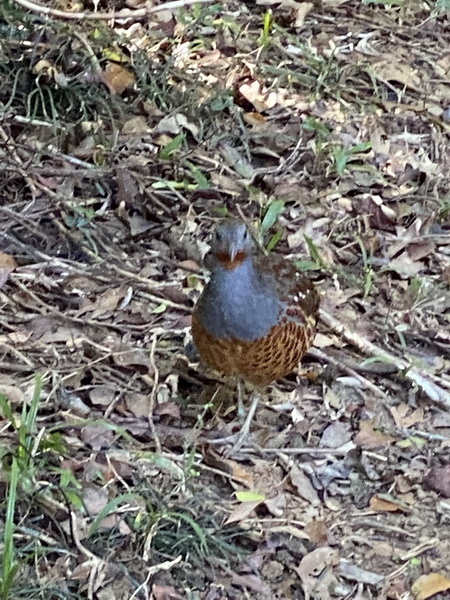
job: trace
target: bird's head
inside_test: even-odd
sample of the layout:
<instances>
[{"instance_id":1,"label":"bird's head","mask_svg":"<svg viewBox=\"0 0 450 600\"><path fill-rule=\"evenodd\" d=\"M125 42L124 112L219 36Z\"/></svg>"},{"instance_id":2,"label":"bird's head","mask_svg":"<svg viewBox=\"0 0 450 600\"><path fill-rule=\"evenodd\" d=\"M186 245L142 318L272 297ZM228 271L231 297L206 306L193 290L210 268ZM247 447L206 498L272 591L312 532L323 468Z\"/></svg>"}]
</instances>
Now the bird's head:
<instances>
[{"instance_id":1,"label":"bird's head","mask_svg":"<svg viewBox=\"0 0 450 600\"><path fill-rule=\"evenodd\" d=\"M252 238L246 225L241 221L231 219L227 219L219 224L216 228L214 232L211 244L211 253L216 260L218 264L228 270L232 270L242 264L245 260L251 256L254 246Z\"/></svg>"}]
</instances>

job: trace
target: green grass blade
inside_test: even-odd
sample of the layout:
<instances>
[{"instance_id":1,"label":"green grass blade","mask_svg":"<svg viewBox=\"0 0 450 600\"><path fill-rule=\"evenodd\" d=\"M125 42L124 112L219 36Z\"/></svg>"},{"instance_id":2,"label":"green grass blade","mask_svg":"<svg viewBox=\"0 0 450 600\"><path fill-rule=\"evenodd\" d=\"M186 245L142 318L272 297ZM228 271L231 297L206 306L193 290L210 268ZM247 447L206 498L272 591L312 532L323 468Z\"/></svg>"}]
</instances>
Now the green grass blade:
<instances>
[{"instance_id":1,"label":"green grass blade","mask_svg":"<svg viewBox=\"0 0 450 600\"><path fill-rule=\"evenodd\" d=\"M88 532L88 536L93 535L98 529L102 521L110 514L121 504L136 498L136 494L132 493L128 493L118 496L107 503L104 507L97 515L91 525Z\"/></svg>"},{"instance_id":2,"label":"green grass blade","mask_svg":"<svg viewBox=\"0 0 450 600\"><path fill-rule=\"evenodd\" d=\"M17 498L17 490L20 472L19 465L14 457L12 463L10 473L10 478L7 493L7 502L4 535L4 548L2 560L2 578L0 583L1 594L2 600L8 600L10 591L17 568L14 559L15 552L14 549L14 531L15 527L14 520L15 509Z\"/></svg>"},{"instance_id":3,"label":"green grass blade","mask_svg":"<svg viewBox=\"0 0 450 600\"><path fill-rule=\"evenodd\" d=\"M326 265L319 252L316 246L311 238L305 235L304 234L304 238L308 247L309 252L312 259L316 264L320 265L321 269L326 267Z\"/></svg>"},{"instance_id":4,"label":"green grass blade","mask_svg":"<svg viewBox=\"0 0 450 600\"><path fill-rule=\"evenodd\" d=\"M285 204L283 200L273 200L268 207L267 211L265 213L261 226L261 231L264 233L268 231L275 223L282 212L283 212Z\"/></svg>"}]
</instances>

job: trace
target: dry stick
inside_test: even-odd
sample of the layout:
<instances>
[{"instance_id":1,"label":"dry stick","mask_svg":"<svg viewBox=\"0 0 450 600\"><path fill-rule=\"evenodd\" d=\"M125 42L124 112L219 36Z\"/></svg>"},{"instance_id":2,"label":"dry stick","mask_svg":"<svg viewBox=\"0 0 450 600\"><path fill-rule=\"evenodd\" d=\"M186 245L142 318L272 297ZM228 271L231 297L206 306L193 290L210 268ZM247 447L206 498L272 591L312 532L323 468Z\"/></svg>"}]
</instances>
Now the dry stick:
<instances>
[{"instance_id":1,"label":"dry stick","mask_svg":"<svg viewBox=\"0 0 450 600\"><path fill-rule=\"evenodd\" d=\"M376 395L385 400L387 399L387 395L375 385L367 379L362 376L342 361L339 360L328 354L328 355L317 348L309 348L308 355L312 356L324 362L328 362L334 366L342 369L361 383L364 387L373 391Z\"/></svg>"},{"instance_id":2,"label":"dry stick","mask_svg":"<svg viewBox=\"0 0 450 600\"><path fill-rule=\"evenodd\" d=\"M14 0L15 3L31 11L63 19L78 20L108 20L115 19L128 20L139 19L148 15L167 10L169 11L187 6L212 2L214 0L176 0L156 6L134 10L125 9L115 12L104 13L86 12L69 12L56 9L38 4L29 0Z\"/></svg>"},{"instance_id":3,"label":"dry stick","mask_svg":"<svg viewBox=\"0 0 450 600\"><path fill-rule=\"evenodd\" d=\"M423 372L405 360L400 358L363 338L343 324L330 314L321 308L320 315L322 322L339 334L343 336L346 341L356 346L362 352L367 355L380 357L384 361L394 364L398 370L403 371L403 376L411 381L415 384L433 401L450 409L450 393L445 390L436 383L437 377ZM429 377L433 377L434 381L430 381Z\"/></svg>"},{"instance_id":4,"label":"dry stick","mask_svg":"<svg viewBox=\"0 0 450 600\"><path fill-rule=\"evenodd\" d=\"M150 361L154 372L153 377L153 384L150 396L150 404L148 414L148 420L151 432L153 436L155 445L155 450L157 454L161 454L161 445L154 422L154 412L156 404L156 398L159 379L159 371L154 358L158 337L156 333L154 333L150 353Z\"/></svg>"}]
</instances>

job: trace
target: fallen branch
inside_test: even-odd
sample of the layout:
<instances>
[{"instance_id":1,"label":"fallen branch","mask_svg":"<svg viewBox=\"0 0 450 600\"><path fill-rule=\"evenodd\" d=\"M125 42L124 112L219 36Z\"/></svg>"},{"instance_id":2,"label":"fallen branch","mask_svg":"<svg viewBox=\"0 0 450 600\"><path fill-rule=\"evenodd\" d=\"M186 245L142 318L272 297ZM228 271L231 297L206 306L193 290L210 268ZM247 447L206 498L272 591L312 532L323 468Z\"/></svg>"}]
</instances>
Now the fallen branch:
<instances>
[{"instance_id":1,"label":"fallen branch","mask_svg":"<svg viewBox=\"0 0 450 600\"><path fill-rule=\"evenodd\" d=\"M416 385L434 402L438 404L443 405L446 409L450 409L450 393L448 392L439 385L439 379L434 375L426 373L406 360L400 358L363 338L359 335L340 322L333 316L321 308L320 315L322 322L344 338L348 342L352 344L365 354L374 357L378 357L382 360L394 364L399 371L402 371L402 375Z\"/></svg>"},{"instance_id":2,"label":"fallen branch","mask_svg":"<svg viewBox=\"0 0 450 600\"><path fill-rule=\"evenodd\" d=\"M78 20L109 20L114 19L127 20L136 20L155 13L163 11L168 11L187 6L212 2L214 0L175 0L156 6L143 8L134 10L126 9L106 13L88 12L74 12L64 11L45 6L29 0L12 0L17 4L31 11L63 19Z\"/></svg>"}]
</instances>

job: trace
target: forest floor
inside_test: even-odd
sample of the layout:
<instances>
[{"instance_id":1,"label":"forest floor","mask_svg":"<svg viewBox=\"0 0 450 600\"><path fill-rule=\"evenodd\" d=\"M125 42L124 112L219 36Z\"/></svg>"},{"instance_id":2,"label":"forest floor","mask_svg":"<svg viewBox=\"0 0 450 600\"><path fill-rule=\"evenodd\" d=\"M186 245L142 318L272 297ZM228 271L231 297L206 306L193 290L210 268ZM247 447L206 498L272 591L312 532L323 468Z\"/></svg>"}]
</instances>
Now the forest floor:
<instances>
[{"instance_id":1,"label":"forest floor","mask_svg":"<svg viewBox=\"0 0 450 600\"><path fill-rule=\"evenodd\" d=\"M69 0L46 0L46 6L63 12L46 16L37 6L9 0L0 5L0 315L1 599L127 600L336 599L420 600L449 597L450 577L450 57L448 0L345 0L202 3L128 18L91 19L92 11L146 10L140 0L76 3ZM321 317L315 343L297 372L264 390L247 444L234 453L226 443L213 443L239 429L234 382L223 382L186 357L192 308L208 276L201 267L215 222L230 213L248 220L266 250L285 255L314 280L321 295ZM88 11L79 19L70 19L73 11Z\"/></svg>"}]
</instances>

